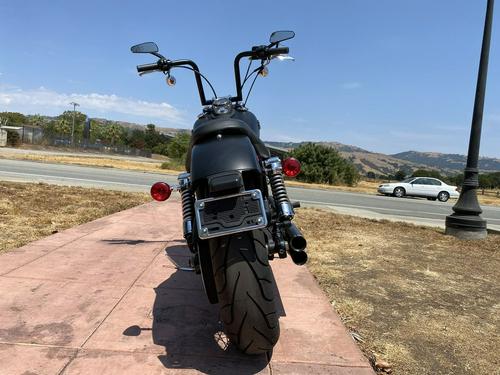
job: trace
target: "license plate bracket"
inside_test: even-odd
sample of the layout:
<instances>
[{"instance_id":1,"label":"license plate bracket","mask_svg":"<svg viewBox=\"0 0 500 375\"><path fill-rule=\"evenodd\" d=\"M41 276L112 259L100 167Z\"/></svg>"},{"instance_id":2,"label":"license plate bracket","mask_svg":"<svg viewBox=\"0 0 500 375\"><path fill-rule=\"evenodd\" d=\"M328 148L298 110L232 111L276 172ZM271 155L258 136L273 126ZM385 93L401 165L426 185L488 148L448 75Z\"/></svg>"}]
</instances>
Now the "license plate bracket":
<instances>
[{"instance_id":1,"label":"license plate bracket","mask_svg":"<svg viewBox=\"0 0 500 375\"><path fill-rule=\"evenodd\" d=\"M257 189L247 191L237 194L222 197L201 199L195 202L195 213L198 232L198 236L202 239L212 238L242 232L263 228L267 226L267 219L265 207L261 191Z\"/></svg>"}]
</instances>

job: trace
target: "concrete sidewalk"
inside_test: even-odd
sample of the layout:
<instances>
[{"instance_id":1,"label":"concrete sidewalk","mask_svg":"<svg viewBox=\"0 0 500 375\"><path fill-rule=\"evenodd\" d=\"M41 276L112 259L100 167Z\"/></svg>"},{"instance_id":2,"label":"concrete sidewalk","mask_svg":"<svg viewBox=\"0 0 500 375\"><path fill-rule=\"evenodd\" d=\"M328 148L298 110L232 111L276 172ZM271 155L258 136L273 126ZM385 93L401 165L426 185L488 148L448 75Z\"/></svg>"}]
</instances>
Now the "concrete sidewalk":
<instances>
[{"instance_id":1,"label":"concrete sidewalk","mask_svg":"<svg viewBox=\"0 0 500 375\"><path fill-rule=\"evenodd\" d=\"M266 356L250 357L241 354L225 341L218 318L218 307L207 302L199 276L191 272L177 270L175 264L187 266L189 252L182 241L180 203L174 201L167 203L152 203L121 212L56 234L0 256L0 374L155 374L200 373L227 374L374 374L369 364L346 331L312 276L305 267L297 267L287 260L275 260L272 264L279 289L281 336L270 361Z\"/></svg>"}]
</instances>

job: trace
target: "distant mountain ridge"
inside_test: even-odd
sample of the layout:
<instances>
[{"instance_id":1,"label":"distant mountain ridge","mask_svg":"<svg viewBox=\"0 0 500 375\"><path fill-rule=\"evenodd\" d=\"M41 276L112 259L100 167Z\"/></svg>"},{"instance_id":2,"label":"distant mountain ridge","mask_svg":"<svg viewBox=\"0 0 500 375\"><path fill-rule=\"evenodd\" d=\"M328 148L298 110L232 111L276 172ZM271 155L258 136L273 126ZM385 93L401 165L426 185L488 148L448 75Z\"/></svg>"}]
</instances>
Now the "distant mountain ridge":
<instances>
[{"instance_id":1,"label":"distant mountain ridge","mask_svg":"<svg viewBox=\"0 0 500 375\"><path fill-rule=\"evenodd\" d=\"M461 170L465 167L466 161L466 156L458 154L446 154L434 152L426 152L409 151L391 155L392 157L416 163L428 165L438 169L447 170ZM485 157L481 157L479 160L479 170L488 172L500 171L500 159Z\"/></svg>"},{"instance_id":2,"label":"distant mountain ridge","mask_svg":"<svg viewBox=\"0 0 500 375\"><path fill-rule=\"evenodd\" d=\"M466 156L457 154L448 154L433 152L428 152L408 151L390 155L368 151L356 146L347 145L337 142L312 142L337 149L344 158L351 160L361 173L366 174L372 172L378 175L384 175L393 174L400 170L404 170L408 174L417 169L427 169L439 171L441 173L447 175L455 174L463 171L466 163ZM496 172L500 171L500 159L485 157L479 159L479 169L483 172ZM290 150L308 142L266 142L267 144L283 148L290 149Z\"/></svg>"}]
</instances>

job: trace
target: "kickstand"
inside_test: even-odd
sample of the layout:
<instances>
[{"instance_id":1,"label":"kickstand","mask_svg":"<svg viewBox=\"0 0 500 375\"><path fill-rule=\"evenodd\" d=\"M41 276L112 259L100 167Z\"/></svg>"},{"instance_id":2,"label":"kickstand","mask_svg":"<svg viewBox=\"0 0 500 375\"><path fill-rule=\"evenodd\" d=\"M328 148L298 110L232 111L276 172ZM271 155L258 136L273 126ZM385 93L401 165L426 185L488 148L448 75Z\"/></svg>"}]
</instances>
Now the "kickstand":
<instances>
[{"instance_id":1,"label":"kickstand","mask_svg":"<svg viewBox=\"0 0 500 375\"><path fill-rule=\"evenodd\" d=\"M181 266L171 257L166 253L165 254L174 265L176 269L180 271L190 272L194 272L197 270L193 267L191 267L191 261L189 267Z\"/></svg>"}]
</instances>

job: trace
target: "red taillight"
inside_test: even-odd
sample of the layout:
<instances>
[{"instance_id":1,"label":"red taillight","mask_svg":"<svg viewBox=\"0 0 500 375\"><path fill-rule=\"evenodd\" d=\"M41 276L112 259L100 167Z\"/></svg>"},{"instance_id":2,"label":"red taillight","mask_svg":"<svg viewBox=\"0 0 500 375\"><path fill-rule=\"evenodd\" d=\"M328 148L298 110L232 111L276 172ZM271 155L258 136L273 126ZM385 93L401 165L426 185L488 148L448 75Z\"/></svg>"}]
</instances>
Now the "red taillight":
<instances>
[{"instance_id":1,"label":"red taillight","mask_svg":"<svg viewBox=\"0 0 500 375\"><path fill-rule=\"evenodd\" d=\"M153 184L151 188L150 193L153 199L157 201L163 201L167 200L170 196L172 191L171 187L166 183L164 182L157 182Z\"/></svg>"},{"instance_id":2,"label":"red taillight","mask_svg":"<svg viewBox=\"0 0 500 375\"><path fill-rule=\"evenodd\" d=\"M300 162L296 159L292 157L289 157L283 161L283 170L284 174L288 177L295 177L300 173L301 167Z\"/></svg>"}]
</instances>

